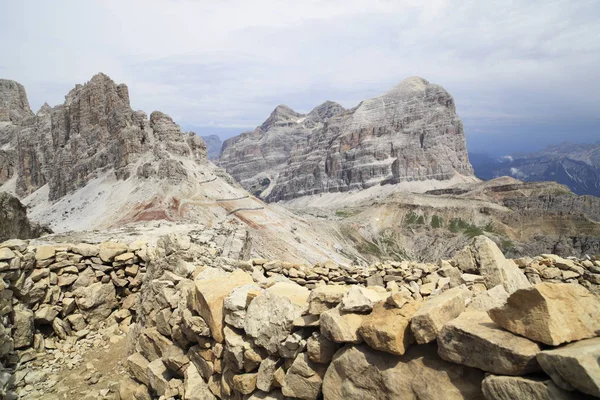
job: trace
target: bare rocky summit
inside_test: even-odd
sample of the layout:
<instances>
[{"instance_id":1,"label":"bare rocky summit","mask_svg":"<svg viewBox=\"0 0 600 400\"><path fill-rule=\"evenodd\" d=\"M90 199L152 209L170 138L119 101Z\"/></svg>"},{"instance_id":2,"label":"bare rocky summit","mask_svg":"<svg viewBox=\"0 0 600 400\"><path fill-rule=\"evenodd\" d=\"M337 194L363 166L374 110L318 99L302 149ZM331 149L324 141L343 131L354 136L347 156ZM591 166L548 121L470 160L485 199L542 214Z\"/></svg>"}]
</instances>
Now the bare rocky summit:
<instances>
[{"instance_id":1,"label":"bare rocky summit","mask_svg":"<svg viewBox=\"0 0 600 400\"><path fill-rule=\"evenodd\" d=\"M16 193L24 197L48 183L49 200L55 200L85 185L103 169L113 169L118 179L127 179L132 173L144 178L155 176L160 178L180 180L187 172L177 157L184 157L200 162L206 160L206 147L201 138L192 133L184 134L170 117L157 111L151 114L149 119L143 111L133 111L130 105L128 87L123 84L118 85L101 72L84 85L78 85L68 93L63 104L52 108L45 104L35 116L30 115L20 120L13 117L15 134L13 140L16 181ZM19 111L21 116L29 108L22 85L14 84L17 89L10 92L4 102L11 113Z\"/></svg>"},{"instance_id":2,"label":"bare rocky summit","mask_svg":"<svg viewBox=\"0 0 600 400\"><path fill-rule=\"evenodd\" d=\"M264 123L256 129L225 141L219 163L249 191L269 201L287 200L298 197L326 192L343 192L364 189L377 185L417 181L438 181L438 188L456 177L473 177L473 171L468 159L463 126L457 115L453 97L441 87L417 76L405 80L384 94L362 102L352 110L346 110L337 103L327 102L314 109L308 114L300 114L285 106L278 106Z\"/></svg>"}]
</instances>

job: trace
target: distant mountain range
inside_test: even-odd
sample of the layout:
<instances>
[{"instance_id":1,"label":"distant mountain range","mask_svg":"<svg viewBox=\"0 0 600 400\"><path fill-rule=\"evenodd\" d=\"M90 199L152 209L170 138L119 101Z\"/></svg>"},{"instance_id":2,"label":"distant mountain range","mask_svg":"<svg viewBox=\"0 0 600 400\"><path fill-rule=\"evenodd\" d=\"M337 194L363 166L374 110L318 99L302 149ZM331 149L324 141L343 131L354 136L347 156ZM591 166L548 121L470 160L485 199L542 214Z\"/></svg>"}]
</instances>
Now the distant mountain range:
<instances>
[{"instance_id":1,"label":"distant mountain range","mask_svg":"<svg viewBox=\"0 0 600 400\"><path fill-rule=\"evenodd\" d=\"M212 134L214 135L201 136L205 142L207 147L207 156L209 160L213 161L218 159L220 155L222 144L222 142L219 136Z\"/></svg>"},{"instance_id":2,"label":"distant mountain range","mask_svg":"<svg viewBox=\"0 0 600 400\"><path fill-rule=\"evenodd\" d=\"M509 176L526 181L554 181L566 185L574 192L581 195L591 195L600 196L600 142L592 144L576 144L564 143L559 145L551 146L540 152L524 154L517 154L501 157L492 157L488 155L479 153L468 153L477 177L487 180L502 176Z\"/></svg>"}]
</instances>

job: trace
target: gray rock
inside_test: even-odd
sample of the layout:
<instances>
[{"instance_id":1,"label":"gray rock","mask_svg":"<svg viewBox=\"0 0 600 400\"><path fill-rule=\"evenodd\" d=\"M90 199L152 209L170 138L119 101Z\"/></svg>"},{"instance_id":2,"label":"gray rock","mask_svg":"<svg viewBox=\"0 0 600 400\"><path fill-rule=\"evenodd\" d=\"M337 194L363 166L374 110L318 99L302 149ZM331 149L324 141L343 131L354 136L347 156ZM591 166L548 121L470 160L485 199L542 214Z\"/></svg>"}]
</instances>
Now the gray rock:
<instances>
[{"instance_id":1,"label":"gray rock","mask_svg":"<svg viewBox=\"0 0 600 400\"><path fill-rule=\"evenodd\" d=\"M365 188L382 183L393 183L431 179L446 180L458 174L471 176L473 172L467 156L463 126L455 111L454 100L444 89L421 78L413 77L405 80L383 95L362 102L355 109L345 110L336 103L326 102L305 115L297 113L285 106L278 106L267 120L253 132L247 132L224 142L220 162L230 174L248 190L270 201L285 200L305 195L326 192L338 192Z\"/></svg>"},{"instance_id":2,"label":"gray rock","mask_svg":"<svg viewBox=\"0 0 600 400\"><path fill-rule=\"evenodd\" d=\"M584 393L592 395L600 398L600 338L594 338L579 341L556 349L542 351L538 354L537 359L543 369L552 379L556 385L563 389L568 390L576 389Z\"/></svg>"},{"instance_id":3,"label":"gray rock","mask_svg":"<svg viewBox=\"0 0 600 400\"><path fill-rule=\"evenodd\" d=\"M545 379L533 377L524 377L498 376L490 375L483 380L482 389L484 395L487 400L512 400L517 399L540 400L574 400L583 399L588 396L582 396L578 393L568 392L557 387L552 381Z\"/></svg>"}]
</instances>

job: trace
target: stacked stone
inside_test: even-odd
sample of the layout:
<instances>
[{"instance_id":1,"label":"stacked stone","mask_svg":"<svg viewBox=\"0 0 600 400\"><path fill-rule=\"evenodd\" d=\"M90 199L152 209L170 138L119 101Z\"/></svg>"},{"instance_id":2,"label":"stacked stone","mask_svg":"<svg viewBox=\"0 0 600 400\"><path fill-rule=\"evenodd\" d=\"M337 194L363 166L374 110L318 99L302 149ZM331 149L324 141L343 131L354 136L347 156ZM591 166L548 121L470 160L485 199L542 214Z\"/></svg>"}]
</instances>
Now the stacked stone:
<instances>
[{"instance_id":1,"label":"stacked stone","mask_svg":"<svg viewBox=\"0 0 600 400\"><path fill-rule=\"evenodd\" d=\"M434 273L446 282L424 299L420 291L410 291L403 283L389 286L350 284L315 284L312 289L292 281L288 272L298 267L286 268L282 262L269 263L265 260L225 263L226 269L171 262L151 265L141 298L140 311L146 317L139 324L135 353L126 360L132 379L125 379L119 387L120 398L149 399L153 396L188 399L348 399L379 398L512 399L516 398L571 399L600 396L600 368L593 362L600 354L600 300L579 283L531 283L514 261L506 259L494 243L484 237L479 237L451 263L441 262L437 269L408 282L417 282ZM190 254L170 251L173 259L193 259ZM287 277L273 270L288 271Z\"/></svg>"},{"instance_id":2,"label":"stacked stone","mask_svg":"<svg viewBox=\"0 0 600 400\"><path fill-rule=\"evenodd\" d=\"M0 392L7 396L8 385L17 386L25 382L16 382L11 372L27 369L27 363L36 357L33 353L57 349L62 341L76 342L102 326L116 322L123 326L131 324L135 310L137 293L140 289L145 272L148 255L145 243L137 242L129 245L108 242L97 245L87 244L61 244L33 246L22 240L10 240L0 244L0 361L3 372L0 372Z\"/></svg>"}]
</instances>

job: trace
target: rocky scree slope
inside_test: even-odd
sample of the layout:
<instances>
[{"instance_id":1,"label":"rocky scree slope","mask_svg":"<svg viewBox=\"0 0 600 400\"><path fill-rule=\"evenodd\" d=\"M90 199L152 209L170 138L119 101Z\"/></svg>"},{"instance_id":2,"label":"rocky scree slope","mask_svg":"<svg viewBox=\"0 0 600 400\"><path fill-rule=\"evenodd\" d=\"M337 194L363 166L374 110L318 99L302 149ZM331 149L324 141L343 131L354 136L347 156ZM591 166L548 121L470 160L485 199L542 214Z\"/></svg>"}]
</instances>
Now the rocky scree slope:
<instances>
[{"instance_id":1,"label":"rocky scree slope","mask_svg":"<svg viewBox=\"0 0 600 400\"><path fill-rule=\"evenodd\" d=\"M434 181L437 187L447 186L452 177L474 180L467 154L463 125L457 115L453 98L440 86L432 84L421 78L413 77L406 80L382 95L362 102L355 108L348 110L333 102L326 102L305 115L297 113L286 106L278 106L264 123L251 132L247 132L224 142L219 163L245 188L268 201L288 200L296 197L327 192L343 192L368 188L376 185L409 182Z\"/></svg>"},{"instance_id":2,"label":"rocky scree slope","mask_svg":"<svg viewBox=\"0 0 600 400\"><path fill-rule=\"evenodd\" d=\"M379 263L363 268L327 263L304 265L264 259L234 260L214 256L213 250L184 235L167 235L153 248L141 242L122 243L35 245L15 240L0 244L0 255L9 268L0 269L2 302L0 361L5 372L0 372L0 389L6 397L46 398L60 395L84 398L149 399L153 398L210 399L360 399L432 398L497 400L521 398L552 399L583 399L600 396L600 371L595 361L598 356L600 260L564 258L548 254L531 259L507 260L489 238L477 237L451 260L441 260L436 264L414 263ZM130 353L119 355L130 377L108 371L97 386L99 365L85 365L86 373L80 372L83 353L95 352L104 335L105 348L127 339ZM84 386L66 387L62 384L78 379ZM62 373L70 367L73 371L68 378Z\"/></svg>"}]
</instances>

